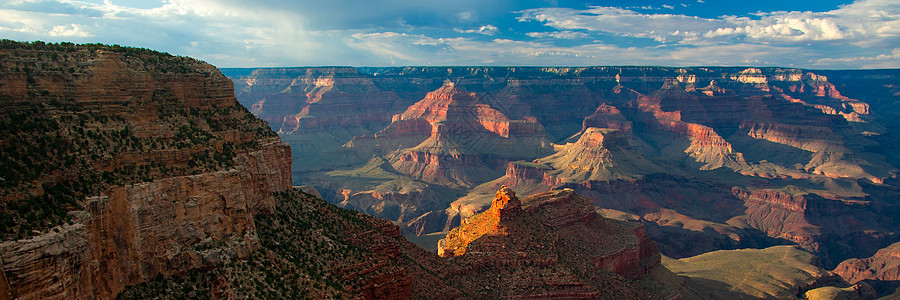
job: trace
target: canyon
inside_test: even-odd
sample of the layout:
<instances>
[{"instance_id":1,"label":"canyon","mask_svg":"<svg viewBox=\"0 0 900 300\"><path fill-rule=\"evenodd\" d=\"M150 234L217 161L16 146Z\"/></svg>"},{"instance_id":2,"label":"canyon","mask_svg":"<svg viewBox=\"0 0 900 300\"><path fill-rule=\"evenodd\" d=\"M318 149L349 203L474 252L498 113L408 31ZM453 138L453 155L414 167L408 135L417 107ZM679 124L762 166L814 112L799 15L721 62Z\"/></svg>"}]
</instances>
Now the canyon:
<instances>
[{"instance_id":1,"label":"canyon","mask_svg":"<svg viewBox=\"0 0 900 300\"><path fill-rule=\"evenodd\" d=\"M2 49L0 91L3 107L2 170L2 217L5 225L0 260L3 277L1 299L110 299L122 292L125 288L154 278L214 267L233 257L244 258L260 247L253 220L254 215L275 212L273 192L291 189L290 149L258 119L250 115L234 98L231 82L214 67L188 58L174 57L147 50L96 45L44 45L34 44Z\"/></svg>"},{"instance_id":2,"label":"canyon","mask_svg":"<svg viewBox=\"0 0 900 300\"><path fill-rule=\"evenodd\" d=\"M204 62L144 49L93 44L3 42L0 46L0 238L0 299L293 298L487 298L664 299L753 298L866 299L895 293L897 278L897 155L896 83L900 74L891 70L855 71L818 71L778 68L559 67L462 67L218 69Z\"/></svg>"},{"instance_id":3,"label":"canyon","mask_svg":"<svg viewBox=\"0 0 900 300\"><path fill-rule=\"evenodd\" d=\"M0 45L0 177L0 223L0 299L295 298L299 297L328 298L407 299L415 297L450 299L496 296L658 299L678 299L678 279L661 265L659 251L638 223L607 220L594 212L591 202L568 191L525 200L519 223L528 224L508 239L532 238L543 243L558 238L565 244L577 243L580 234L589 233L604 255L567 256L565 252L531 252L529 263L543 272L527 281L493 278L492 268L528 269L502 248L481 249L484 255L468 262L474 252L447 260L406 241L399 226L390 221L338 207L316 197L314 188L292 185L292 148L234 98L232 82L214 67L203 62L144 49L94 44L19 43L5 40ZM467 187L487 177L474 173L446 176L445 164L492 164L491 160L460 155L481 149L481 155L495 150L496 135L532 143L518 155L499 155L495 160L547 154L553 148L548 141L531 136L543 130L533 119L516 119L474 101L474 95L444 84L445 88L426 97L428 101L397 118L385 119L375 112L370 119L350 118L356 122L386 122L402 124L356 142L364 150L413 139L432 140L433 147L411 148L379 160L370 158L368 174L404 170L411 182L448 183ZM319 124L303 113L280 118L287 126L280 134L291 134L343 118L334 116ZM539 231L525 214L539 212L550 229L569 230L561 234ZM319 86L320 93L312 99L328 103L330 80L295 81ZM433 166L404 169L403 165L429 155L440 156ZM492 138L483 142L463 143L454 136L461 133ZM603 274L577 277L591 266L601 268ZM509 203L519 203L513 191L501 188ZM453 114L429 110L439 102ZM348 146L347 157L358 157L360 150ZM606 237L621 229L631 234ZM355 206L377 200L356 199ZM341 135L321 129L315 134ZM474 241L470 249L480 249L481 241ZM420 201L415 193L406 201ZM367 94L371 89L348 90ZM516 288L498 294L508 285Z\"/></svg>"},{"instance_id":4,"label":"canyon","mask_svg":"<svg viewBox=\"0 0 900 300\"><path fill-rule=\"evenodd\" d=\"M568 188L590 200L604 218L641 222L662 253L671 258L686 258L712 251L794 245L817 256L820 267L832 269L845 260L869 257L900 239L897 233L897 153L896 82L900 75L895 70L825 71L784 68L720 67L490 67L286 68L222 69L234 82L238 100L258 116L267 116L271 128L293 147L293 184L313 186L328 202L394 221L408 238L431 250L435 239L489 208L497 190L505 185L523 197ZM300 113L310 125L295 126L290 116ZM354 108L332 109L356 100Z\"/></svg>"}]
</instances>

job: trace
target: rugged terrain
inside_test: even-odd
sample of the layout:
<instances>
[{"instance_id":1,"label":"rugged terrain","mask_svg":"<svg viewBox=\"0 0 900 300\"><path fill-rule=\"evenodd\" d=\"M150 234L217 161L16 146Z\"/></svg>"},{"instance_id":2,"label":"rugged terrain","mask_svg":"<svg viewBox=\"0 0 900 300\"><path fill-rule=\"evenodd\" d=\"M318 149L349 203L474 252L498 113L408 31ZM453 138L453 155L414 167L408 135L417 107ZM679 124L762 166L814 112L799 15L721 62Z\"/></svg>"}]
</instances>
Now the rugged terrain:
<instances>
[{"instance_id":1,"label":"rugged terrain","mask_svg":"<svg viewBox=\"0 0 900 300\"><path fill-rule=\"evenodd\" d=\"M4 40L0 49L0 99L2 103L0 153L2 238L0 245L4 297L23 299L81 298L112 298L126 287L160 275L171 275L218 265L228 257L245 257L259 246L252 216L274 211L273 192L291 189L290 149L235 101L231 82L213 66L191 59L140 49L112 46L32 43L28 44ZM218 246L197 248L205 243Z\"/></svg>"},{"instance_id":2,"label":"rugged terrain","mask_svg":"<svg viewBox=\"0 0 900 300\"><path fill-rule=\"evenodd\" d=\"M28 43L0 40L0 173L0 222L0 299L183 299L286 298L449 299L507 295L512 296L606 298L677 298L680 279L659 265L659 252L638 223L613 221L597 216L590 201L567 190L527 199L519 209L524 209L507 239L545 250L527 252L527 261L508 251L491 247L487 239L472 240L469 252L447 260L409 243L392 222L332 205L300 190L316 191L307 187L292 187L291 150L268 127L235 100L232 82L211 65L196 60L147 50L120 46ZM412 111L389 121L408 120L432 127L425 138L443 146L458 143L452 129L449 141L440 137L442 126L467 130L461 123L476 120L484 126L469 134L509 137L543 130L534 120L512 118L473 101L474 95L449 86L428 98L458 109L460 116ZM393 165L417 148L370 159L368 173L374 177L399 171ZM418 183L444 183L437 178L467 178L444 176L438 163L436 173L407 171L406 178ZM514 277L494 278L496 269L541 270L527 281L517 281ZM537 141L525 156L553 149L549 142L528 136L522 141ZM419 153L456 155L476 148L434 148ZM308 129L310 115L291 116L299 128ZM577 248L588 236L596 249ZM510 203L519 203L513 192L503 189ZM348 146L348 158L361 155ZM461 179L455 183L464 187L473 184ZM479 148L489 143L465 145Z\"/></svg>"},{"instance_id":3,"label":"rugged terrain","mask_svg":"<svg viewBox=\"0 0 900 300\"><path fill-rule=\"evenodd\" d=\"M463 294L433 275L441 263L436 255L426 252L403 239L397 226L385 221L342 209L292 189L290 148L235 100L232 82L211 65L196 60L143 49L98 45L23 43L4 40L0 44L0 148L0 217L4 225L0 234L0 299L71 299L154 298L335 297L408 298L415 294L432 298L457 297Z\"/></svg>"},{"instance_id":4,"label":"rugged terrain","mask_svg":"<svg viewBox=\"0 0 900 300\"><path fill-rule=\"evenodd\" d=\"M460 225L465 219L489 208L495 191L504 184L526 196L566 187L589 198L605 217L641 221L664 255L682 258L722 249L759 248L791 243L818 256L818 264L830 270L846 259L868 257L898 240L896 171L899 161L896 150L898 135L896 70L824 71L778 68L739 68L595 67L573 68L512 67L408 67L402 68L289 68L224 70L233 79L239 101L261 116L301 114L315 126L276 121L268 123L290 144L300 141L293 157L321 157L313 162L293 165L294 183L314 186L329 202L399 222L407 235L434 236ZM331 109L352 98L356 105L351 109Z\"/></svg>"},{"instance_id":5,"label":"rugged terrain","mask_svg":"<svg viewBox=\"0 0 900 300\"><path fill-rule=\"evenodd\" d=\"M847 281L852 283L865 282L877 287L881 290L891 291L900 288L900 242L880 250L871 257L855 259L849 259L843 262L834 269L834 272L842 277Z\"/></svg>"},{"instance_id":6,"label":"rugged terrain","mask_svg":"<svg viewBox=\"0 0 900 300\"><path fill-rule=\"evenodd\" d=\"M441 258L406 241L400 234L397 225L355 211L339 208L313 196L295 190L275 194L274 201L276 213L255 215L254 220L259 240L259 249L244 258L232 257L213 269L201 269L169 277L160 276L146 282L130 287L119 296L123 299L248 299L336 298L401 299L423 298L432 299L454 299L467 297L470 292L457 289L452 277L447 277Z\"/></svg>"},{"instance_id":7,"label":"rugged terrain","mask_svg":"<svg viewBox=\"0 0 900 300\"><path fill-rule=\"evenodd\" d=\"M848 299L862 299L875 297L873 289L865 284L852 286L843 281L835 274L816 266L816 257L794 246L777 246L763 249L720 250L692 257L680 259L664 258L663 264L678 275L687 277L687 288L703 292L698 294L701 298L716 299L789 299L798 297L811 290L818 289L843 289L856 292Z\"/></svg>"},{"instance_id":8,"label":"rugged terrain","mask_svg":"<svg viewBox=\"0 0 900 300\"><path fill-rule=\"evenodd\" d=\"M438 245L438 255L451 258L446 262L451 274L457 274L464 289L478 291L473 295L479 298L508 298L513 297L543 299L550 298L583 299L668 299L678 296L677 291L660 283L659 278L671 273L660 265L660 256L655 243L651 241L638 223L613 221L602 217L595 212L590 201L577 195L571 190L556 191L534 195L520 200L512 190L504 185L496 194L489 209L466 220L462 225L452 230Z\"/></svg>"}]
</instances>

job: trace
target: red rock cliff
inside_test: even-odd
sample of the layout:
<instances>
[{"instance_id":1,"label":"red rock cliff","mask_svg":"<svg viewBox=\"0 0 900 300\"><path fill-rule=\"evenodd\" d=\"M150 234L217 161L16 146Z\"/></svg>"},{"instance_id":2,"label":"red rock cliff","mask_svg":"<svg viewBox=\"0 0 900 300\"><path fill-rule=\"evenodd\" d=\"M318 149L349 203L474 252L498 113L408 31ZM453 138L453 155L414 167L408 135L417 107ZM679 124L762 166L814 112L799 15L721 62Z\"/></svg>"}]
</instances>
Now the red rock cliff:
<instances>
[{"instance_id":1,"label":"red rock cliff","mask_svg":"<svg viewBox=\"0 0 900 300\"><path fill-rule=\"evenodd\" d=\"M451 231L439 244L438 251L441 256L449 257L450 273L467 278L462 285L470 284L479 297L566 297L575 299L621 297L629 299L650 296L639 288L635 289L632 281L622 279L638 280L659 267L660 257L655 242L651 241L639 224L614 222L597 215L590 201L569 190L547 192L519 200L513 191L504 186L496 194L490 209L463 221L461 226ZM620 278L617 285L608 285L615 278ZM484 272L495 269L506 270L502 272Z\"/></svg>"},{"instance_id":2,"label":"red rock cliff","mask_svg":"<svg viewBox=\"0 0 900 300\"><path fill-rule=\"evenodd\" d=\"M551 147L545 136L542 126L533 120L513 120L483 101L483 95L464 91L452 83L448 82L440 88L427 94L425 98L411 106L403 113L393 117L393 122L383 130L370 137L355 138L348 146L359 150L372 149L401 149L389 155L392 166L399 172L430 183L468 187L501 175L496 169L506 164L508 158L530 157L549 152Z\"/></svg>"},{"instance_id":3,"label":"red rock cliff","mask_svg":"<svg viewBox=\"0 0 900 300\"><path fill-rule=\"evenodd\" d=\"M60 206L70 217L65 223L45 230L33 230L34 236L0 241L1 299L112 299L127 286L143 282L156 276L182 274L190 270L212 268L232 257L245 257L258 246L253 215L274 212L273 193L291 189L291 149L236 103L231 82L210 65L187 58L175 57L146 50L100 46L60 46L55 47L27 47L1 50L0 66L5 70L0 77L0 98L4 102L0 120L12 119L18 109L35 109L34 121L45 118L59 122L80 121L47 128L56 132L26 132L37 138L44 134L53 134L63 143L72 142L57 156L43 157L40 163L52 165L60 157L73 161L51 171L38 173L36 182L50 186L89 184L85 187L62 195L84 195L75 206ZM35 201L25 193L4 193L3 201ZM27 192L27 184L13 187ZM43 65L37 69L21 67Z\"/></svg>"},{"instance_id":4,"label":"red rock cliff","mask_svg":"<svg viewBox=\"0 0 900 300\"><path fill-rule=\"evenodd\" d=\"M894 282L900 281L900 243L896 243L881 250L871 257L859 259L850 259L840 263L833 271L850 283L856 283L865 280L877 281Z\"/></svg>"},{"instance_id":5,"label":"red rock cliff","mask_svg":"<svg viewBox=\"0 0 900 300\"><path fill-rule=\"evenodd\" d=\"M139 283L159 275L177 275L193 269L214 267L230 256L245 257L258 246L253 223L253 213L269 213L273 211L272 192L290 188L290 176L286 171L290 164L289 148L278 143L239 158L243 162L234 169L196 175L169 178L107 190L98 197L85 199L86 210L75 213L75 224L59 226L50 232L29 239L3 242L0 246L4 274L8 277L11 297L19 299L73 298L77 299L112 298L127 286ZM207 250L197 250L201 244L222 240L229 247Z\"/></svg>"}]
</instances>

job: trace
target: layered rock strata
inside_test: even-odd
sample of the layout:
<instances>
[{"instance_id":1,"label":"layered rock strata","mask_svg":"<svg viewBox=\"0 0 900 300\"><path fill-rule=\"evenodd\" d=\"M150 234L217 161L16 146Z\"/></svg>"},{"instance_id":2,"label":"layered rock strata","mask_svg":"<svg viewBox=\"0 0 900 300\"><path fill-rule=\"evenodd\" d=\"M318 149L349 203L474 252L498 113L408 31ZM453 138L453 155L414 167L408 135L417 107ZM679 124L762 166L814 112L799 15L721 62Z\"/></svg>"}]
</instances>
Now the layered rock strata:
<instances>
[{"instance_id":1,"label":"layered rock strata","mask_svg":"<svg viewBox=\"0 0 900 300\"><path fill-rule=\"evenodd\" d=\"M180 275L192 270L213 268L232 257L245 257L259 247L253 217L274 211L273 193L291 189L290 148L236 102L231 82L209 64L142 49L95 45L49 44L37 43L8 45L1 50L0 119L4 132L0 145L5 149L0 158L0 169L4 170L2 201L4 222L19 221L18 226L5 226L0 247L0 269L5 280L0 298L29 299L111 299L127 287L159 276Z\"/></svg>"},{"instance_id":2,"label":"layered rock strata","mask_svg":"<svg viewBox=\"0 0 900 300\"><path fill-rule=\"evenodd\" d=\"M660 296L634 287L635 282L660 268L660 256L655 245L640 226L633 223L614 222L598 215L589 201L570 190L554 191L536 195L520 200L510 188L503 186L496 194L490 209L482 213L466 219L461 226L451 231L439 243L438 250L439 256L450 257L451 273L465 275L463 286L487 286L478 290L477 296L492 297L532 297L607 298L616 297L635 298ZM508 270L488 275L482 273L488 270ZM605 285L616 280L621 284L616 286Z\"/></svg>"},{"instance_id":3,"label":"layered rock strata","mask_svg":"<svg viewBox=\"0 0 900 300\"><path fill-rule=\"evenodd\" d=\"M4 273L10 286L10 297L18 299L73 299L112 298L127 286L143 282L159 275L172 276L195 269L212 268L233 257L245 257L259 246L253 223L253 214L270 213L274 210L272 192L290 189L290 177L286 169L290 164L289 148L277 142L261 150L240 156L235 169L164 179L109 189L98 196L85 199L85 210L69 212L74 218L71 224L55 227L48 232L29 239L2 242L1 247ZM226 246L204 249L202 245L219 242Z\"/></svg>"},{"instance_id":4,"label":"layered rock strata","mask_svg":"<svg viewBox=\"0 0 900 300\"><path fill-rule=\"evenodd\" d=\"M867 282L876 287L884 293L889 293L900 287L900 243L896 243L880 250L871 257L849 259L840 263L833 271L850 283Z\"/></svg>"},{"instance_id":5,"label":"layered rock strata","mask_svg":"<svg viewBox=\"0 0 900 300\"><path fill-rule=\"evenodd\" d=\"M405 232L420 234L450 229L469 217L489 208L495 191L502 185L513 187L524 196L567 186L586 196L611 216L643 220L651 237L660 239L662 252L675 257L693 256L710 250L768 246L793 242L821 255L829 268L848 257L865 256L894 241L895 222L885 216L898 210L893 203L897 155L887 150L896 147L892 109L896 94L894 71L813 71L779 68L660 67L510 68L488 67L405 67L401 68L361 68L381 91L392 91L407 103L419 102L396 112L391 124L378 131L355 137L342 148L332 148L347 165L299 174L298 183L311 183L320 188L344 185L354 188L331 188L323 194L331 203L341 203L403 223ZM803 199L813 199L802 212L787 211L774 204L750 200L732 191L780 190L802 185ZM548 140L558 143L523 156L519 151L535 143L509 141L541 136L525 129L516 137L516 123L541 126ZM599 128L604 142L589 147L579 141L590 128ZM368 162L374 157L390 162L378 172L369 172ZM821 247L836 241L837 247ZM355 154L343 155L348 148Z\"/></svg>"}]
</instances>

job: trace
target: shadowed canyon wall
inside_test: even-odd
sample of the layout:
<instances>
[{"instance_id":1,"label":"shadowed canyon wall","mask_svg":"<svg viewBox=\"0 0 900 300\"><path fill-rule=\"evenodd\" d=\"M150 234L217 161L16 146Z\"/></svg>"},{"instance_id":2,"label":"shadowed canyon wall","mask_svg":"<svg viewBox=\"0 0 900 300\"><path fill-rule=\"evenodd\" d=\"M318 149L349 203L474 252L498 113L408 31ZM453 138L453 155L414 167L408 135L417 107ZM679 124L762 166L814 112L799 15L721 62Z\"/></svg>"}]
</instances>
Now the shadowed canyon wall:
<instances>
[{"instance_id":1,"label":"shadowed canyon wall","mask_svg":"<svg viewBox=\"0 0 900 300\"><path fill-rule=\"evenodd\" d=\"M407 234L420 235L451 230L467 218L489 208L495 191L505 184L525 196L567 187L592 200L596 208L606 216L642 221L665 255L684 258L713 250L795 244L819 256L824 266L831 268L849 257L867 257L898 240L896 215L898 211L896 177L898 154L894 149L897 139L895 70L823 71L782 68L744 68L592 67L570 68L514 67L407 67L399 68L302 68L239 70L245 75L232 77L240 102L259 110L256 114L309 112L313 117L350 113L326 109L327 92L317 99L313 95L327 85L343 90L372 91L380 100L355 95L356 110L384 114L378 123L367 117L355 119L356 136L330 139L328 143L308 142L321 131L345 132L340 122L297 128L281 134L286 141L303 140L303 147L323 147L313 151L294 148L294 159L328 153L312 165L293 165L294 183L314 185L327 201L400 222ZM288 96L283 87L259 83L268 81L297 82L316 76L320 85L306 84L302 95ZM265 106L272 99L300 107L296 112ZM285 127L281 122L269 122L276 131ZM435 97L441 94L467 96Z\"/></svg>"}]
</instances>

